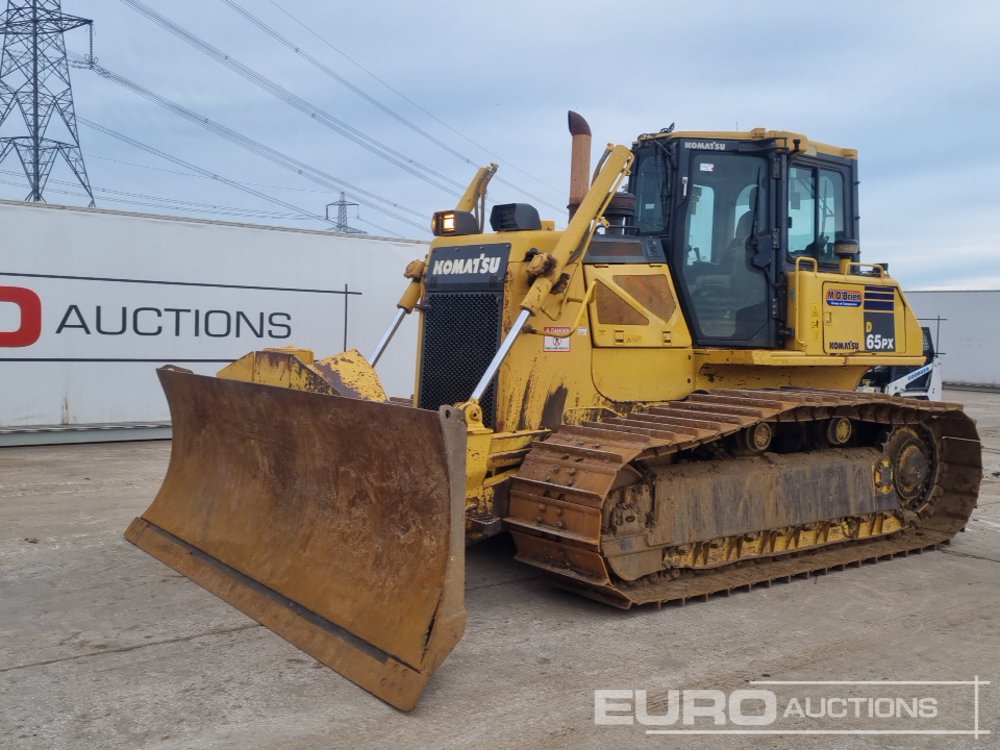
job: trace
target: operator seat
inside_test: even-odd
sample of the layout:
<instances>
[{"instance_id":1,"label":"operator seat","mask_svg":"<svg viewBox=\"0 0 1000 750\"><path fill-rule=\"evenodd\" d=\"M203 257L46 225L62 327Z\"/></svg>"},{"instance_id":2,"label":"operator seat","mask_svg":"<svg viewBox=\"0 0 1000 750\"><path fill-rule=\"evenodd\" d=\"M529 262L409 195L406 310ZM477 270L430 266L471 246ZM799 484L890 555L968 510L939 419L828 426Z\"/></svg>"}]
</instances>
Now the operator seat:
<instances>
[{"instance_id":1,"label":"operator seat","mask_svg":"<svg viewBox=\"0 0 1000 750\"><path fill-rule=\"evenodd\" d=\"M753 187L749 194L749 209L741 215L737 222L733 239L730 243L727 261L731 263L738 255L740 251L744 251L746 247L746 243L753 229L753 211L757 203L758 195L758 187Z\"/></svg>"},{"instance_id":2,"label":"operator seat","mask_svg":"<svg viewBox=\"0 0 1000 750\"><path fill-rule=\"evenodd\" d=\"M747 244L753 231L753 216L758 198L758 187L753 187L749 193L749 209L741 215L737 222L733 238L728 246L723 260L725 272L728 277L729 296L727 302L730 306L735 318L734 336L741 339L750 337L760 326L762 320L766 320L764 278L761 274L750 266L747 250Z\"/></svg>"}]
</instances>

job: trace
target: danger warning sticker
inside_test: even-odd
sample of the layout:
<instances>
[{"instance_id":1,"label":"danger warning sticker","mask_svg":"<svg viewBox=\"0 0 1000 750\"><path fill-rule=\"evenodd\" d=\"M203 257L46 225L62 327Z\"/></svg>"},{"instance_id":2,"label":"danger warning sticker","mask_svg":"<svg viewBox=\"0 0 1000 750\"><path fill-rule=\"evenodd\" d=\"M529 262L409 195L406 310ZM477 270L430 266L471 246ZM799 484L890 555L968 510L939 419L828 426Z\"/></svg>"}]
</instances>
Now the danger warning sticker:
<instances>
[{"instance_id":1,"label":"danger warning sticker","mask_svg":"<svg viewBox=\"0 0 1000 750\"><path fill-rule=\"evenodd\" d=\"M544 336L543 351L548 352L566 352L570 351L571 339L569 335L572 329L568 327L544 327L545 334L553 334Z\"/></svg>"}]
</instances>

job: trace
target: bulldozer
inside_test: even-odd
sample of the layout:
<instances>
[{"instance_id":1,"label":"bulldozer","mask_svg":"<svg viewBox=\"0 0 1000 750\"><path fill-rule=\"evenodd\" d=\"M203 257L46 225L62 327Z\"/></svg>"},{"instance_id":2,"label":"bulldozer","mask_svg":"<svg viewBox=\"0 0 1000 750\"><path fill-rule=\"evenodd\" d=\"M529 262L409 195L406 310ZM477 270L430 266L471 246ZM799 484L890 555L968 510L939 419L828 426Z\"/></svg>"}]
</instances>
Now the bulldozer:
<instances>
[{"instance_id":1,"label":"bulldozer","mask_svg":"<svg viewBox=\"0 0 1000 750\"><path fill-rule=\"evenodd\" d=\"M158 371L173 419L173 447L165 479L150 508L126 530L127 539L399 710L412 710L434 672L463 636L465 546L501 533L511 534L519 561L542 571L556 584L620 609L692 600L934 548L963 529L977 501L982 468L978 429L960 406L855 391L863 375L874 366L911 366L923 363L921 326L886 264L860 262L857 153L786 131L661 131L641 135L629 146L609 144L592 175L587 121L571 111L572 152L568 223L560 230L528 203L492 204L487 223L487 186L498 166L481 167L455 208L434 213L429 253L405 268L405 289L389 327L369 357L353 350L320 359L309 349L268 349L249 353L210 377L168 365ZM388 398L374 369L406 315L419 315L415 386L412 398Z\"/></svg>"}]
</instances>

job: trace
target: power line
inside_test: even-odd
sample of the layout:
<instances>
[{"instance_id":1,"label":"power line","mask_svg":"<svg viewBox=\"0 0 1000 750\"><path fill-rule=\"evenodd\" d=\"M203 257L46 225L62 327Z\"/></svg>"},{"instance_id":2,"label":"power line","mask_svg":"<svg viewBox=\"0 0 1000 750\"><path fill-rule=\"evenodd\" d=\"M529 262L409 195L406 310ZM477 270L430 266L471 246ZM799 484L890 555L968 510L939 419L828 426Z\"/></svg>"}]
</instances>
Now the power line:
<instances>
[{"instance_id":1,"label":"power line","mask_svg":"<svg viewBox=\"0 0 1000 750\"><path fill-rule=\"evenodd\" d=\"M359 216L357 216L356 219L375 228L387 236L395 237L403 239L403 236L395 232L386 229L370 221Z\"/></svg>"},{"instance_id":2,"label":"power line","mask_svg":"<svg viewBox=\"0 0 1000 750\"><path fill-rule=\"evenodd\" d=\"M211 177L200 174L144 164L94 153L88 150L88 159L98 160L130 167L170 174L201 179L215 179ZM288 185L276 185L242 180L239 184L249 186L274 190L296 192L327 196L330 191L313 188L295 187Z\"/></svg>"},{"instance_id":3,"label":"power line","mask_svg":"<svg viewBox=\"0 0 1000 750\"><path fill-rule=\"evenodd\" d=\"M346 189L352 199L395 220L427 231L427 226L388 210L385 206L419 217L423 214L358 187L276 150L219 123L198 112L191 110L93 62L89 67L105 79L117 84L195 124L298 175L331 189Z\"/></svg>"},{"instance_id":4,"label":"power line","mask_svg":"<svg viewBox=\"0 0 1000 750\"><path fill-rule=\"evenodd\" d=\"M153 196L127 191L114 190L92 186L93 191L102 194L101 200L111 202L172 210L182 210L195 213L236 216L246 218L271 219L292 219L307 218L296 215L265 211L257 209L223 206L157 196ZM50 188L50 192L77 197L88 197L85 193ZM68 186L74 186L78 183L63 180L51 179L52 184ZM0 184L22 187L25 183L21 181L0 180ZM7 170L0 170L0 174L10 175L24 179L23 174Z\"/></svg>"},{"instance_id":5,"label":"power line","mask_svg":"<svg viewBox=\"0 0 1000 750\"><path fill-rule=\"evenodd\" d=\"M149 153L193 172L200 176L217 181L266 201L295 211L298 215L335 225L322 215L316 214L238 182L211 172L186 161L129 137L121 133L80 116L79 120L88 127L143 151Z\"/></svg>"},{"instance_id":6,"label":"power line","mask_svg":"<svg viewBox=\"0 0 1000 750\"><path fill-rule=\"evenodd\" d=\"M115 196L153 201L163 205L168 205L174 209L190 207L194 208L220 210L220 212L274 219L301 218L312 218L299 213L289 214L248 207L237 207L151 195L129 191L93 186L94 192ZM54 184L73 187L78 183L52 178L50 182ZM17 172L0 169L0 174L19 177L24 176Z\"/></svg>"},{"instance_id":7,"label":"power line","mask_svg":"<svg viewBox=\"0 0 1000 750\"><path fill-rule=\"evenodd\" d=\"M291 41L269 25L232 0L219 0L246 20L325 74L408 128L473 168L478 168L478 164L465 155L418 126L411 121L348 80ZM527 192L499 177L494 179L556 210L562 210L539 196Z\"/></svg>"},{"instance_id":8,"label":"power line","mask_svg":"<svg viewBox=\"0 0 1000 750\"><path fill-rule=\"evenodd\" d=\"M348 80L282 35L276 30L232 0L219 0L249 22L293 52L333 79L407 127L446 151L473 166L478 166L459 152L419 127Z\"/></svg>"},{"instance_id":9,"label":"power line","mask_svg":"<svg viewBox=\"0 0 1000 750\"><path fill-rule=\"evenodd\" d=\"M395 211L399 211L423 218L424 214L353 185L324 171L298 160L217 122L200 113L185 107L150 90L92 61L87 67L102 77L122 87L227 140L290 171L325 187L338 190L344 189L352 199L397 221L428 232L427 223L421 223L400 215ZM74 59L86 62L81 56L70 54Z\"/></svg>"},{"instance_id":10,"label":"power line","mask_svg":"<svg viewBox=\"0 0 1000 750\"><path fill-rule=\"evenodd\" d=\"M283 220L312 220L311 216L267 212L257 209L219 206L215 205L184 201L186 213L227 216L238 218L278 219ZM105 188L93 187L95 191L101 193L109 192L131 196L152 198L155 202L118 197L101 197L102 202L109 202L127 205L175 211L179 209L173 203L181 202L176 199L154 196L145 196L141 194L124 191L109 191ZM403 239L403 236L359 216L356 219L379 230L385 236ZM0 185L7 185L21 187L25 186L23 174L0 169L0 174L6 174L22 178L20 182L0 179ZM88 197L82 193L50 188L51 193L76 197ZM76 183L52 179L53 184L72 185Z\"/></svg>"},{"instance_id":11,"label":"power line","mask_svg":"<svg viewBox=\"0 0 1000 750\"><path fill-rule=\"evenodd\" d=\"M196 49L310 118L387 161L444 192L459 197L465 186L382 143L353 127L266 77L201 39L181 26L160 15L138 0L120 0L125 4Z\"/></svg>"},{"instance_id":12,"label":"power line","mask_svg":"<svg viewBox=\"0 0 1000 750\"><path fill-rule=\"evenodd\" d=\"M146 164L142 164L126 160L96 154L88 149L88 159L103 161L120 165L127 166L165 173L189 177L197 177L201 178L204 176L186 171L175 170ZM249 185L254 183L244 183Z\"/></svg>"},{"instance_id":13,"label":"power line","mask_svg":"<svg viewBox=\"0 0 1000 750\"><path fill-rule=\"evenodd\" d=\"M453 127L395 88L390 84L333 44L312 27L294 15L275 0L268 0L274 7L325 45L337 53L401 98L433 120L464 140L513 170L556 192L561 192L561 190L498 156L489 149Z\"/></svg>"}]
</instances>

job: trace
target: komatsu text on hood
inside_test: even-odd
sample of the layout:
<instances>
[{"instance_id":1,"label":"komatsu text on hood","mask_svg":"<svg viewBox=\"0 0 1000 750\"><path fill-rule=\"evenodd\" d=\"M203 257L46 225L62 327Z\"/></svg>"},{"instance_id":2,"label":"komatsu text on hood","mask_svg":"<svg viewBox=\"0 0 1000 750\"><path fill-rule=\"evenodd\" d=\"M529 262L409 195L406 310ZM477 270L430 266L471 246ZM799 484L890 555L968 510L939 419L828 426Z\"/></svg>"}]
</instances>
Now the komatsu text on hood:
<instances>
[{"instance_id":1,"label":"komatsu text on hood","mask_svg":"<svg viewBox=\"0 0 1000 750\"><path fill-rule=\"evenodd\" d=\"M494 289L503 286L510 249L509 243L435 248L432 252L427 279L429 289L456 288Z\"/></svg>"}]
</instances>

